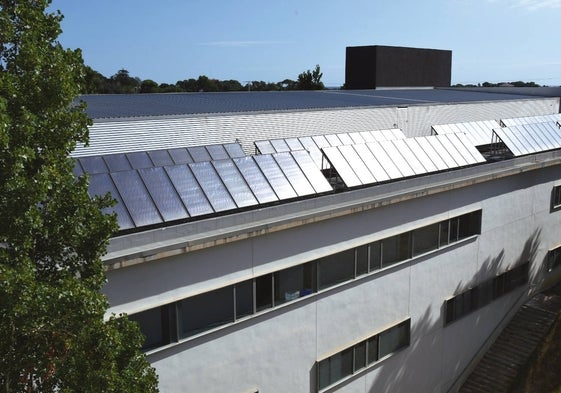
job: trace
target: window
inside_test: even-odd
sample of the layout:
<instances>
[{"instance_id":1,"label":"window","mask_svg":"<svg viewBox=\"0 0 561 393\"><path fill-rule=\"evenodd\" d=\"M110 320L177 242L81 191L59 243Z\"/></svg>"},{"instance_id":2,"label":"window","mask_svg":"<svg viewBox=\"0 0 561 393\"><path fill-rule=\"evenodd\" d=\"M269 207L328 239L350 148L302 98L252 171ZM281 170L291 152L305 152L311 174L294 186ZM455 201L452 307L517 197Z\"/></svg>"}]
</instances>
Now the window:
<instances>
[{"instance_id":1,"label":"window","mask_svg":"<svg viewBox=\"0 0 561 393\"><path fill-rule=\"evenodd\" d=\"M381 358L389 355L409 345L410 337L410 319L405 321L367 339L351 346L329 357L317 362L317 372L318 390L321 390L365 368L369 365L376 363Z\"/></svg>"},{"instance_id":2,"label":"window","mask_svg":"<svg viewBox=\"0 0 561 393\"><path fill-rule=\"evenodd\" d=\"M369 249L368 245L364 245L366 246L361 246L356 248L356 276L367 274L369 270Z\"/></svg>"},{"instance_id":3,"label":"window","mask_svg":"<svg viewBox=\"0 0 561 393\"><path fill-rule=\"evenodd\" d=\"M561 246L547 252L549 253L548 254L548 271L550 272L552 271L560 265L561 265Z\"/></svg>"},{"instance_id":4,"label":"window","mask_svg":"<svg viewBox=\"0 0 561 393\"><path fill-rule=\"evenodd\" d=\"M554 186L552 191L551 206L551 210L553 211L557 210L561 208L561 185L557 186Z\"/></svg>"},{"instance_id":5,"label":"window","mask_svg":"<svg viewBox=\"0 0 561 393\"><path fill-rule=\"evenodd\" d=\"M173 318L170 312L170 306L165 305L134 314L129 315L129 319L138 323L145 338L142 349L146 350L171 343L171 327Z\"/></svg>"},{"instance_id":6,"label":"window","mask_svg":"<svg viewBox=\"0 0 561 393\"><path fill-rule=\"evenodd\" d=\"M248 280L243 282L242 282L235 285L235 291L236 305L235 314L236 320L252 314L254 313L253 297L253 280Z\"/></svg>"},{"instance_id":7,"label":"window","mask_svg":"<svg viewBox=\"0 0 561 393\"><path fill-rule=\"evenodd\" d=\"M313 265L312 263L305 263L307 264L297 266L274 273L275 297L275 305L279 305L286 302L291 301L303 296L309 295L315 291Z\"/></svg>"},{"instance_id":8,"label":"window","mask_svg":"<svg viewBox=\"0 0 561 393\"><path fill-rule=\"evenodd\" d=\"M426 226L412 231L413 243L413 256L419 255L430 251L435 250L439 247L440 223L437 223L432 225Z\"/></svg>"},{"instance_id":9,"label":"window","mask_svg":"<svg viewBox=\"0 0 561 393\"><path fill-rule=\"evenodd\" d=\"M485 281L475 287L461 293L445 301L445 325L449 324L459 319L501 297L524 285L528 282L529 268L529 261L516 267L493 278Z\"/></svg>"},{"instance_id":10,"label":"window","mask_svg":"<svg viewBox=\"0 0 561 393\"><path fill-rule=\"evenodd\" d=\"M382 268L410 258L410 232L406 232L408 233L401 234L387 238L382 240Z\"/></svg>"},{"instance_id":11,"label":"window","mask_svg":"<svg viewBox=\"0 0 561 393\"><path fill-rule=\"evenodd\" d=\"M255 279L256 294L255 295L256 307L256 311L260 311L273 306L273 302L272 301L273 297L272 284L272 277L271 273L266 275L262 276Z\"/></svg>"},{"instance_id":12,"label":"window","mask_svg":"<svg viewBox=\"0 0 561 393\"><path fill-rule=\"evenodd\" d=\"M465 214L457 218L458 220L458 240L460 240L476 234L481 234L481 211Z\"/></svg>"},{"instance_id":13,"label":"window","mask_svg":"<svg viewBox=\"0 0 561 393\"><path fill-rule=\"evenodd\" d=\"M354 249L353 249L324 257L318 261L318 288L323 289L354 278L355 276L355 253Z\"/></svg>"},{"instance_id":14,"label":"window","mask_svg":"<svg viewBox=\"0 0 561 393\"><path fill-rule=\"evenodd\" d=\"M234 312L233 285L191 297L180 301L178 305L179 329L179 334L180 338L185 338L226 323L234 322Z\"/></svg>"}]
</instances>

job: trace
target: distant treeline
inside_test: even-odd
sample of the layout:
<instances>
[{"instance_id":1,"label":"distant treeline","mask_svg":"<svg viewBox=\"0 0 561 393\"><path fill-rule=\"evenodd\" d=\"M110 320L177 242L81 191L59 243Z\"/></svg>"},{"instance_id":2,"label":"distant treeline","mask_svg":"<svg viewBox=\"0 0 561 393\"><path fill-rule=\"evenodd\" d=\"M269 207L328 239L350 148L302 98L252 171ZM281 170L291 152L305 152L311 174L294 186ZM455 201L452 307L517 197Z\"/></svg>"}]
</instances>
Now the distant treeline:
<instances>
[{"instance_id":1,"label":"distant treeline","mask_svg":"<svg viewBox=\"0 0 561 393\"><path fill-rule=\"evenodd\" d=\"M305 71L298 75L297 80L286 79L280 82L275 83L260 81L252 81L242 85L238 80L218 80L202 75L195 79L187 79L178 81L174 84L163 83L159 84L151 79L142 80L137 77L131 77L126 69L122 69L112 76L108 78L90 67L86 67L85 84L82 90L82 94L123 94L146 93L193 92L216 92L239 91L270 91L293 90L321 90L326 88L321 81L322 75L318 64L314 69Z\"/></svg>"},{"instance_id":2,"label":"distant treeline","mask_svg":"<svg viewBox=\"0 0 561 393\"><path fill-rule=\"evenodd\" d=\"M508 82L492 83L488 82L478 83L477 85L473 84L456 84L451 87L540 87L542 86L533 82L513 81L515 82Z\"/></svg>"}]
</instances>

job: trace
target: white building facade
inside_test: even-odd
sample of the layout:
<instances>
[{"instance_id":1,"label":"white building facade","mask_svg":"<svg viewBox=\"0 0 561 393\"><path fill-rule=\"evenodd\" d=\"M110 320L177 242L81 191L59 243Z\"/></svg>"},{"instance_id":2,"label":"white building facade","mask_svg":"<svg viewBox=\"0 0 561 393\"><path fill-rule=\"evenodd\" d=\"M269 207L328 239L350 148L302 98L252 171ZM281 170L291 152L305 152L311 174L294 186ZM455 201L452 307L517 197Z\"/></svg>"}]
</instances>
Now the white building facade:
<instances>
[{"instance_id":1,"label":"white building facade","mask_svg":"<svg viewBox=\"0 0 561 393\"><path fill-rule=\"evenodd\" d=\"M557 149L355 188L345 188L313 196L154 227L124 231L113 238L105 258L108 280L105 290L113 313L125 312L138 321L147 337L145 352L159 375L161 392L205 391L210 392L449 392L485 346L529 296L557 282L556 251L561 244L561 151ZM501 102L360 109L374 119L372 124L359 122L365 130L398 126L409 136L430 135L430 125L551 114L559 109L559 98L534 98L527 100L510 99ZM273 114L286 117L279 123L298 129L288 119L315 125L319 111ZM325 114L341 121L351 109L325 110ZM234 130L224 126L222 142L231 142ZM263 121L259 114L243 113L244 121ZM214 121L194 116L199 128ZM375 111L395 113L388 122ZM243 134L244 150L248 150L248 134ZM399 123L400 110L406 110L404 123ZM312 125L304 134L319 134ZM106 152L135 150L111 147ZM77 151L76 156L87 156L87 148ZM172 146L156 142L155 149ZM289 136L277 131L269 137ZM110 121L102 121L103 127L109 128ZM94 122L92 140L96 138Z\"/></svg>"}]
</instances>

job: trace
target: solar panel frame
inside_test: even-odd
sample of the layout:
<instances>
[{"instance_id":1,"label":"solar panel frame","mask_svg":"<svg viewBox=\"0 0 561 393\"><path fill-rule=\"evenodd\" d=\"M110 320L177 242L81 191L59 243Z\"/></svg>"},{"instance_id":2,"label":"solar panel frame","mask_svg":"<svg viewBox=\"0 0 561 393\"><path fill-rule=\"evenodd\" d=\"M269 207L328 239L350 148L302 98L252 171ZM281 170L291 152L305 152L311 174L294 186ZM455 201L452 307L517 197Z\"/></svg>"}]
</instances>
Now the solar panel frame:
<instances>
[{"instance_id":1,"label":"solar panel frame","mask_svg":"<svg viewBox=\"0 0 561 393\"><path fill-rule=\"evenodd\" d=\"M544 137L542 136L543 134L540 129L535 125L537 124L528 123L530 124L526 124L524 128L528 131L529 136L536 142L539 148L537 151L545 151L550 150L549 144L548 140Z\"/></svg>"},{"instance_id":2,"label":"solar panel frame","mask_svg":"<svg viewBox=\"0 0 561 393\"><path fill-rule=\"evenodd\" d=\"M226 187L237 206L241 208L257 205L258 201L242 176L237 167L232 160L228 158L228 159L212 161L213 166L223 183Z\"/></svg>"},{"instance_id":3,"label":"solar panel frame","mask_svg":"<svg viewBox=\"0 0 561 393\"><path fill-rule=\"evenodd\" d=\"M298 139L301 144L310 155L315 164L321 169L328 169L326 168L322 168L323 162L323 154L320 149L317 145L312 137L299 137Z\"/></svg>"},{"instance_id":4,"label":"solar panel frame","mask_svg":"<svg viewBox=\"0 0 561 393\"><path fill-rule=\"evenodd\" d=\"M443 147L448 154L453 158L456 163L456 167L459 167L468 165L468 161L456 148L451 142L448 137L449 134L445 134L437 136L436 137Z\"/></svg>"},{"instance_id":5,"label":"solar panel frame","mask_svg":"<svg viewBox=\"0 0 561 393\"><path fill-rule=\"evenodd\" d=\"M348 134L351 139L352 139L354 145L355 144L362 144L366 143L366 142L360 132L352 132Z\"/></svg>"},{"instance_id":6,"label":"solar panel frame","mask_svg":"<svg viewBox=\"0 0 561 393\"><path fill-rule=\"evenodd\" d=\"M137 170L132 170L109 173L114 183L136 227L141 227L164 222L161 216Z\"/></svg>"},{"instance_id":7,"label":"solar panel frame","mask_svg":"<svg viewBox=\"0 0 561 393\"><path fill-rule=\"evenodd\" d=\"M138 171L151 197L164 221L171 221L189 218L188 213L176 190L163 167L159 167L138 169Z\"/></svg>"},{"instance_id":8,"label":"solar panel frame","mask_svg":"<svg viewBox=\"0 0 561 393\"><path fill-rule=\"evenodd\" d=\"M546 125L548 123L537 123L535 124L530 124L530 127L537 133L539 133L542 140L545 144L547 146L547 150L554 149L557 147L555 141L552 137Z\"/></svg>"},{"instance_id":9,"label":"solar panel frame","mask_svg":"<svg viewBox=\"0 0 561 393\"><path fill-rule=\"evenodd\" d=\"M481 153L477 149L474 144L470 142L465 134L458 133L454 134L453 134L458 141L458 143L461 143L465 149L471 156L473 159L473 163L479 163L486 162L486 160Z\"/></svg>"},{"instance_id":10,"label":"solar panel frame","mask_svg":"<svg viewBox=\"0 0 561 393\"><path fill-rule=\"evenodd\" d=\"M283 172L295 191L300 197L315 194L315 190L306 177L294 159L290 152L282 152L280 153L276 153L272 155L282 172Z\"/></svg>"},{"instance_id":11,"label":"solar panel frame","mask_svg":"<svg viewBox=\"0 0 561 393\"><path fill-rule=\"evenodd\" d=\"M104 214L111 214L115 213L117 216L117 221L120 230L125 230L135 228L135 225L112 179L108 172L103 173L90 174L88 192L91 198L96 195L103 196L108 192L110 192L112 198L116 200L116 205L114 206L102 209Z\"/></svg>"},{"instance_id":12,"label":"solar panel frame","mask_svg":"<svg viewBox=\"0 0 561 393\"><path fill-rule=\"evenodd\" d=\"M216 212L221 212L234 209L237 207L232 197L210 161L202 161L189 164L188 165L201 187L207 198Z\"/></svg>"},{"instance_id":13,"label":"solar panel frame","mask_svg":"<svg viewBox=\"0 0 561 393\"><path fill-rule=\"evenodd\" d=\"M413 153L417 158L425 169L427 173L434 172L439 170L437 166L433 162L417 141L416 138L408 138L403 141L408 145L408 146Z\"/></svg>"},{"instance_id":14,"label":"solar panel frame","mask_svg":"<svg viewBox=\"0 0 561 393\"><path fill-rule=\"evenodd\" d=\"M352 138L350 137L348 133L338 133L337 136L343 145L350 145L354 144L354 142Z\"/></svg>"},{"instance_id":15,"label":"solar panel frame","mask_svg":"<svg viewBox=\"0 0 561 393\"><path fill-rule=\"evenodd\" d=\"M511 152L515 156L520 156L529 153L525 150L521 150L519 147L520 143L516 138L511 140L511 133L509 132L510 128L504 127L506 128L498 128L493 131L497 136L505 145Z\"/></svg>"},{"instance_id":16,"label":"solar panel frame","mask_svg":"<svg viewBox=\"0 0 561 393\"><path fill-rule=\"evenodd\" d=\"M263 204L278 201L279 199L272 187L259 167L252 156L242 157L234 158L233 161L237 167L260 204Z\"/></svg>"},{"instance_id":17,"label":"solar panel frame","mask_svg":"<svg viewBox=\"0 0 561 393\"><path fill-rule=\"evenodd\" d=\"M426 138L428 142L442 159L443 159L446 164L448 168L454 168L458 166L456 161L446 150L439 140L439 136L430 136Z\"/></svg>"},{"instance_id":18,"label":"solar panel frame","mask_svg":"<svg viewBox=\"0 0 561 393\"><path fill-rule=\"evenodd\" d=\"M364 143L375 142L376 140L372 132L368 131L361 131L363 132L359 132L359 133L364 140Z\"/></svg>"},{"instance_id":19,"label":"solar panel frame","mask_svg":"<svg viewBox=\"0 0 561 393\"><path fill-rule=\"evenodd\" d=\"M288 145L285 141L284 139L272 139L270 141L275 150L275 152L285 152L290 151L290 149Z\"/></svg>"},{"instance_id":20,"label":"solar panel frame","mask_svg":"<svg viewBox=\"0 0 561 393\"><path fill-rule=\"evenodd\" d=\"M332 187L315 164L308 153L304 150L297 150L290 153L314 189L316 193L320 193L333 191Z\"/></svg>"},{"instance_id":21,"label":"solar panel frame","mask_svg":"<svg viewBox=\"0 0 561 393\"><path fill-rule=\"evenodd\" d=\"M191 217L199 216L214 213L212 206L192 172L188 164L181 164L164 168L183 203Z\"/></svg>"},{"instance_id":22,"label":"solar panel frame","mask_svg":"<svg viewBox=\"0 0 561 393\"><path fill-rule=\"evenodd\" d=\"M284 200L298 197L298 195L275 160L271 155L258 155L253 158L280 200Z\"/></svg>"},{"instance_id":23,"label":"solar panel frame","mask_svg":"<svg viewBox=\"0 0 561 393\"><path fill-rule=\"evenodd\" d=\"M552 143L552 147L553 145L555 149L561 147L561 134L558 128L554 125L550 127L547 126L547 123L539 123L539 126L549 139Z\"/></svg>"},{"instance_id":24,"label":"solar panel frame","mask_svg":"<svg viewBox=\"0 0 561 393\"><path fill-rule=\"evenodd\" d=\"M324 135L330 146L338 146L343 145L342 141L339 139L338 135L334 134L326 134L328 135Z\"/></svg>"},{"instance_id":25,"label":"solar panel frame","mask_svg":"<svg viewBox=\"0 0 561 393\"><path fill-rule=\"evenodd\" d=\"M293 138L286 138L285 141L291 151L300 150L306 150L299 140L299 139L295 137Z\"/></svg>"}]
</instances>

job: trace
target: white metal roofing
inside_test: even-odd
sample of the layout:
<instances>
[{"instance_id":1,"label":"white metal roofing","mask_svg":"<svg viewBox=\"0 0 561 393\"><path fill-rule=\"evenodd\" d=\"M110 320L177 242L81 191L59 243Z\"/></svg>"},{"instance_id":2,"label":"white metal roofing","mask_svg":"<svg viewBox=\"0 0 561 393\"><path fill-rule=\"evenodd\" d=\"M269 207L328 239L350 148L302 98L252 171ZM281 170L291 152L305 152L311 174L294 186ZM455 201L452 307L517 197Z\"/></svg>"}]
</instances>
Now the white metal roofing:
<instances>
[{"instance_id":1,"label":"white metal roofing","mask_svg":"<svg viewBox=\"0 0 561 393\"><path fill-rule=\"evenodd\" d=\"M544 115L524 117L511 118L505 119L501 119L501 125L505 127L509 127L519 125L532 123L555 122L561 122L561 112L556 114Z\"/></svg>"},{"instance_id":2,"label":"white metal roofing","mask_svg":"<svg viewBox=\"0 0 561 393\"><path fill-rule=\"evenodd\" d=\"M402 178L481 163L486 161L472 143L462 133L452 133L439 135L374 142L352 145L330 146L322 149L323 154L337 172L347 187L353 187Z\"/></svg>"},{"instance_id":3,"label":"white metal roofing","mask_svg":"<svg viewBox=\"0 0 561 393\"><path fill-rule=\"evenodd\" d=\"M530 123L495 129L494 133L506 146L510 150L514 156L519 156L544 151L561 148L561 130L556 123L551 121L542 123Z\"/></svg>"},{"instance_id":4,"label":"white metal roofing","mask_svg":"<svg viewBox=\"0 0 561 393\"><path fill-rule=\"evenodd\" d=\"M493 129L499 127L499 123L495 120L488 120L484 121L479 121L459 123L436 125L432 126L433 133L440 135L440 134L451 133L464 133L469 141L476 146L486 145L492 143Z\"/></svg>"}]
</instances>

